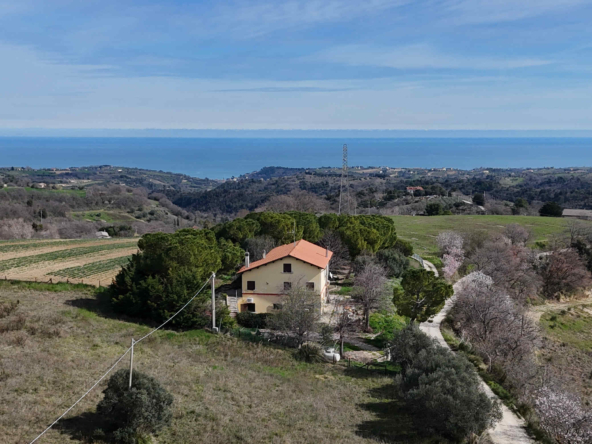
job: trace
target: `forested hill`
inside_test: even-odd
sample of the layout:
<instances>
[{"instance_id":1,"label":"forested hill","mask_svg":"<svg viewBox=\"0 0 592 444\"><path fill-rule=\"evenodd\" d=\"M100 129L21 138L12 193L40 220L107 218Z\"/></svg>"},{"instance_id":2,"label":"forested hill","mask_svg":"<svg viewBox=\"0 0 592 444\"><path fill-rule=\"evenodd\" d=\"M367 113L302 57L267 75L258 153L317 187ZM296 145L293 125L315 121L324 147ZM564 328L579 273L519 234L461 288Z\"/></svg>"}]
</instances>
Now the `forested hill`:
<instances>
[{"instance_id":1,"label":"forested hill","mask_svg":"<svg viewBox=\"0 0 592 444\"><path fill-rule=\"evenodd\" d=\"M197 178L176 173L106 165L99 166L75 167L60 169L55 168L39 169L34 169L26 167L8 167L0 168L0 185L38 188L43 184L45 188L79 189L93 185L122 185L135 188L142 187L150 191L163 191L167 189L173 189L186 191L209 190L219 185L223 181Z\"/></svg>"},{"instance_id":2,"label":"forested hill","mask_svg":"<svg viewBox=\"0 0 592 444\"><path fill-rule=\"evenodd\" d=\"M454 214L464 214L476 210L468 203L475 194L484 194L487 211L496 214L509 214L528 211L529 206L534 215L543 202L554 201L566 208L592 209L592 168L538 169L479 169L468 171L449 169L409 169L374 167L362 168L350 168L349 177L350 199L360 211L375 211L387 214L415 214L423 212L428 199L439 198L444 211L450 211ZM258 208L281 211L304 210L296 204L302 204L315 210L328 211L337 209L340 184L340 168L297 169L268 167L237 180L228 181L212 190L187 192L180 190L169 189L166 194L173 203L188 210L221 215L232 215L241 210L253 211ZM406 190L409 186L424 188L409 196ZM518 200L518 207L513 207Z\"/></svg>"}]
</instances>

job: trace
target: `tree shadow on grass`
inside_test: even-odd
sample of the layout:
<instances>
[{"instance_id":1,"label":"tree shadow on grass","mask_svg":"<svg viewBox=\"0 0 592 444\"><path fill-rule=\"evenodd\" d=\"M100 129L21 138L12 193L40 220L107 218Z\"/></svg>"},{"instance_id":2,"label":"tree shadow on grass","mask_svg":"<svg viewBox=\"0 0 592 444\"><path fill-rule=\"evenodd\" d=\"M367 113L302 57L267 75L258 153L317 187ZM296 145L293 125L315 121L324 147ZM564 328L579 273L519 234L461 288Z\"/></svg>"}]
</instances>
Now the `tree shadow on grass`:
<instances>
[{"instance_id":1,"label":"tree shadow on grass","mask_svg":"<svg viewBox=\"0 0 592 444\"><path fill-rule=\"evenodd\" d=\"M77 416L60 421L56 427L62 434L70 437L70 439L79 441L83 443L111 442L108 435L102 432L107 429L109 425L100 415L95 412L86 412Z\"/></svg>"},{"instance_id":2,"label":"tree shadow on grass","mask_svg":"<svg viewBox=\"0 0 592 444\"><path fill-rule=\"evenodd\" d=\"M108 288L101 288L96 290L94 297L89 297L72 299L65 301L66 304L73 307L89 311L96 314L101 317L106 318L119 320L154 327L159 324L152 321L144 319L130 317L116 312L112 309L111 298Z\"/></svg>"},{"instance_id":3,"label":"tree shadow on grass","mask_svg":"<svg viewBox=\"0 0 592 444\"><path fill-rule=\"evenodd\" d=\"M410 412L410 410L404 401L398 397L394 384L387 384L387 385L370 390L370 394L376 401L363 404L359 404L361 408L374 414L375 419L362 422L357 427L356 434L364 438L391 444L414 444L443 443L448 441L443 440L438 437L427 437L422 433L421 426Z\"/></svg>"}]
</instances>

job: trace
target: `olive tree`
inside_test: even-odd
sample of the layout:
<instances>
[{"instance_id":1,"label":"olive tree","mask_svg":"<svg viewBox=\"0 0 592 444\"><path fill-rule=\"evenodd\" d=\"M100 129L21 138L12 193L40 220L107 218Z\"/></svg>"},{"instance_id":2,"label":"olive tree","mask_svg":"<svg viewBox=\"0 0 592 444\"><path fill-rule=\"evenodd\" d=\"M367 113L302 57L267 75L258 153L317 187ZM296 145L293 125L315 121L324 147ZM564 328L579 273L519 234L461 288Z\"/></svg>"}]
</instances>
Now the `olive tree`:
<instances>
[{"instance_id":1,"label":"olive tree","mask_svg":"<svg viewBox=\"0 0 592 444\"><path fill-rule=\"evenodd\" d=\"M173 396L169 393L153 378L143 373L133 370L133 385L129 389L129 370L121 369L112 375L104 392L104 397L97 406L97 412L110 426L113 437L116 441L128 444L133 444L146 441L149 435L157 432L170 423L172 416L171 406L173 402Z\"/></svg>"}]
</instances>

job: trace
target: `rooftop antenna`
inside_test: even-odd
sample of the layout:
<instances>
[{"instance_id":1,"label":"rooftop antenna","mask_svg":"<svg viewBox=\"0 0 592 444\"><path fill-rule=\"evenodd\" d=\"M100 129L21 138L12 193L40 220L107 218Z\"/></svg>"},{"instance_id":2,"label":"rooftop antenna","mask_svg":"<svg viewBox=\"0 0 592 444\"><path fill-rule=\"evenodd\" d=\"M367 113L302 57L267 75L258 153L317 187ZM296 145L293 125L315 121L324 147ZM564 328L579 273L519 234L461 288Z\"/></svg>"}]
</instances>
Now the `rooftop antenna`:
<instances>
[{"instance_id":1,"label":"rooftop antenna","mask_svg":"<svg viewBox=\"0 0 592 444\"><path fill-rule=\"evenodd\" d=\"M339 210L338 214L341 214L343 209L344 214L349 214L350 212L349 186L348 185L348 149L347 144L343 144L343 153L342 170L340 187L339 206ZM344 194L344 187L345 189L345 197Z\"/></svg>"}]
</instances>

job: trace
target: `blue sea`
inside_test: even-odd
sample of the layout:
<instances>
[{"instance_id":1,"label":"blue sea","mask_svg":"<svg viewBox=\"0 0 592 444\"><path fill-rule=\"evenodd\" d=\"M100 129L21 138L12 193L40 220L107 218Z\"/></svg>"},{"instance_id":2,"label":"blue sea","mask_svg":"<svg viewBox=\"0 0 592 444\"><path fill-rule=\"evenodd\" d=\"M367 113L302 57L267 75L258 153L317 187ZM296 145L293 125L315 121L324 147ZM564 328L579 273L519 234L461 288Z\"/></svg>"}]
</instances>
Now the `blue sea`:
<instances>
[{"instance_id":1,"label":"blue sea","mask_svg":"<svg viewBox=\"0 0 592 444\"><path fill-rule=\"evenodd\" d=\"M252 172L266 166L302 167L341 166L343 144L348 143L349 166L373 166L471 169L475 168L558 167L592 166L592 138L561 137L471 138L351 138L347 139L329 138L232 138L100 137L0 137L0 167L29 166L33 168L57 168L98 165L113 165L183 173L195 177L220 179Z\"/></svg>"}]
</instances>

